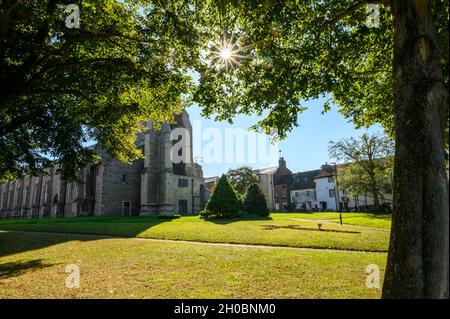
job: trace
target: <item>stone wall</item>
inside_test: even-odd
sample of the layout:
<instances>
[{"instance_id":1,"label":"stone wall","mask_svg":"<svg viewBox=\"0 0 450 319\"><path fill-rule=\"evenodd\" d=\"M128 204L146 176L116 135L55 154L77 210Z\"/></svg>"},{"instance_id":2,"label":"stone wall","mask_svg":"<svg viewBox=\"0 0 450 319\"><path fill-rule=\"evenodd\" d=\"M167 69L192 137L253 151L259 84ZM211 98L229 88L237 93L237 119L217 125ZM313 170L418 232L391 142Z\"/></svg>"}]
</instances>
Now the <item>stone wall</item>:
<instances>
[{"instance_id":1,"label":"stone wall","mask_svg":"<svg viewBox=\"0 0 450 319\"><path fill-rule=\"evenodd\" d=\"M102 190L96 194L96 199L97 203L101 203L96 211L95 215L110 216L121 216L127 212L126 206L129 202L129 211L128 215L139 215L140 209L140 198L141 176L144 166L144 160L136 160L129 164L125 164L106 155L102 162L102 178L97 182L102 184L97 187Z\"/></svg>"}]
</instances>

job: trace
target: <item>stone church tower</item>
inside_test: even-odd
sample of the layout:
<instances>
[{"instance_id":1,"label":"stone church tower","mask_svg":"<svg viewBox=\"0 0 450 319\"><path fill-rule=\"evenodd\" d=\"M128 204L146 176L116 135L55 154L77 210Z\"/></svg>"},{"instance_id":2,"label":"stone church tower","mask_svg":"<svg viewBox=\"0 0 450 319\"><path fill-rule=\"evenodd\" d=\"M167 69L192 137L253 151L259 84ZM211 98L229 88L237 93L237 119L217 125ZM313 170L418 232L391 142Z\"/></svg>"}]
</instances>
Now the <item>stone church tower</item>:
<instances>
[{"instance_id":1,"label":"stone church tower","mask_svg":"<svg viewBox=\"0 0 450 319\"><path fill-rule=\"evenodd\" d=\"M0 217L50 217L160 215L174 214L191 215L199 213L203 205L205 188L201 166L192 161L192 130L188 113L184 111L176 119L176 124L164 124L161 130L153 130L152 123L148 124L149 130L137 136L136 146L143 151L145 158L126 164L116 160L99 147L93 146L101 156L101 162L87 167L79 173L77 182L68 182L61 179L57 167L46 168L39 176L27 176L0 186Z\"/></svg>"},{"instance_id":2,"label":"stone church tower","mask_svg":"<svg viewBox=\"0 0 450 319\"><path fill-rule=\"evenodd\" d=\"M192 127L190 123L188 112L184 111L176 117L176 124L171 125L164 123L161 130L157 131L154 130L151 123L149 123L149 132L145 134L144 151L145 156L144 167L141 179L141 215L169 214L175 212L183 214L191 214L200 210L204 189L204 185L201 167L193 161L192 138ZM173 158L177 155L182 158L180 162ZM183 145L178 148L177 145Z\"/></svg>"}]
</instances>

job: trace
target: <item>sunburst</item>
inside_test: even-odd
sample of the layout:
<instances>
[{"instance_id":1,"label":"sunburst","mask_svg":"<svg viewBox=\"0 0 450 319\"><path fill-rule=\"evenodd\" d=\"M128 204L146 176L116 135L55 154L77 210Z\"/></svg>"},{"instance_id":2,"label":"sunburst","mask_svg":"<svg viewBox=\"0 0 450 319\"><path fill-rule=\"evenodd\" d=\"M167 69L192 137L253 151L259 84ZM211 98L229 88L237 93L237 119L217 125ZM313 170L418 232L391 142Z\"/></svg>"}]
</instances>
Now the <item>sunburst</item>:
<instances>
[{"instance_id":1,"label":"sunburst","mask_svg":"<svg viewBox=\"0 0 450 319\"><path fill-rule=\"evenodd\" d=\"M220 67L228 69L230 67L234 67L240 64L239 60L245 58L245 56L240 54L243 49L238 46L233 40L233 37L228 40L225 36L220 44L216 45L215 49L213 53L212 62Z\"/></svg>"}]
</instances>

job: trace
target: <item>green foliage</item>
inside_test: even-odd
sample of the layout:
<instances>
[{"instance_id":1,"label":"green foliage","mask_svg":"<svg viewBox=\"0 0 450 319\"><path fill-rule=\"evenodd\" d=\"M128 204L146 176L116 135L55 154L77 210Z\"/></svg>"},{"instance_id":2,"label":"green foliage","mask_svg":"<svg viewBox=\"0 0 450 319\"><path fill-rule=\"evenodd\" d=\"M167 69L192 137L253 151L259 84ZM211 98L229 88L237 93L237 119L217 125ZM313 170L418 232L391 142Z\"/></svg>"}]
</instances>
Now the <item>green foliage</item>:
<instances>
[{"instance_id":1,"label":"green foliage","mask_svg":"<svg viewBox=\"0 0 450 319\"><path fill-rule=\"evenodd\" d=\"M247 189L251 184L259 182L258 177L254 171L248 166L244 166L236 169L230 169L227 174L228 179L235 189L240 195L244 195Z\"/></svg>"},{"instance_id":2,"label":"green foliage","mask_svg":"<svg viewBox=\"0 0 450 319\"><path fill-rule=\"evenodd\" d=\"M73 178L81 167L97 160L94 149L85 147L86 142L95 141L113 156L124 162L129 162L143 156L135 146L135 134L144 130L144 122L152 118L156 127L165 121L173 121L173 113L179 113L186 104L182 96L189 91L191 81L184 69L193 57L186 50L196 39L184 14L190 12L188 6L181 6L179 1L171 1L170 5L162 1L130 0L119 1L109 0L90 0L74 2L80 6L81 20L79 29L65 27L65 19L70 14L64 12L67 5L74 1L5 1L0 3L0 179L9 179L28 173L36 173L43 167L59 163L64 177Z\"/></svg>"},{"instance_id":3,"label":"green foliage","mask_svg":"<svg viewBox=\"0 0 450 319\"><path fill-rule=\"evenodd\" d=\"M261 188L258 184L255 183L250 185L247 189L243 202L243 210L248 213L254 215L258 215L262 217L266 217L270 215L269 209L268 208L266 196Z\"/></svg>"},{"instance_id":4,"label":"green foliage","mask_svg":"<svg viewBox=\"0 0 450 319\"><path fill-rule=\"evenodd\" d=\"M174 219L178 219L182 216L178 214L174 214L172 215L161 215L157 216L157 219L162 219L166 220L166 219L170 220Z\"/></svg>"},{"instance_id":5,"label":"green foliage","mask_svg":"<svg viewBox=\"0 0 450 319\"><path fill-rule=\"evenodd\" d=\"M233 218L238 216L241 204L240 203L240 199L233 187L229 182L226 175L222 175L216 183L212 194L206 205L204 212L200 213L202 217L208 217L212 216L220 218Z\"/></svg>"},{"instance_id":6,"label":"green foliage","mask_svg":"<svg viewBox=\"0 0 450 319\"><path fill-rule=\"evenodd\" d=\"M253 127L256 129L283 137L299 123L298 115L304 111L306 101L319 98L324 100L324 113L334 104L338 105L341 113L358 127L368 127L375 123L380 123L392 137L394 130L394 116L393 107L394 93L392 83L393 38L392 23L388 8L379 2L380 14L380 27L370 29L366 24L366 2L353 0L301 1L296 0L284 1L265 0L252 2L238 1L209 1L196 7L196 12L201 15L199 27L206 39L201 44L205 52L214 51L212 43L218 43L225 37L233 41L238 50L235 67L211 67L211 60L205 59L196 69L201 74L200 85L195 93L195 100L202 105L204 116L215 116L219 120L228 120L238 114L257 114L263 118ZM433 1L433 16L443 48L442 61L444 71L448 71L448 0ZM444 80L448 87L448 76Z\"/></svg>"},{"instance_id":7,"label":"green foliage","mask_svg":"<svg viewBox=\"0 0 450 319\"><path fill-rule=\"evenodd\" d=\"M382 135L376 134L370 135L364 134L358 139L352 138L346 139L336 142L330 142L329 153L330 157L347 162L347 164L338 167L338 180L341 189L345 189L350 196L366 194L371 194L377 198L384 193L392 193L392 179L394 146L392 141L388 138Z\"/></svg>"},{"instance_id":8,"label":"green foliage","mask_svg":"<svg viewBox=\"0 0 450 319\"><path fill-rule=\"evenodd\" d=\"M392 159L380 159L375 162L373 173L373 180L367 171L361 165L354 163L339 167L338 174L339 187L346 190L349 196L354 196L366 194L371 194L373 190L372 183L375 183L379 195L392 193Z\"/></svg>"},{"instance_id":9,"label":"green foliage","mask_svg":"<svg viewBox=\"0 0 450 319\"><path fill-rule=\"evenodd\" d=\"M200 211L199 215L200 219L208 219L209 215L209 214L207 210L204 210Z\"/></svg>"}]
</instances>

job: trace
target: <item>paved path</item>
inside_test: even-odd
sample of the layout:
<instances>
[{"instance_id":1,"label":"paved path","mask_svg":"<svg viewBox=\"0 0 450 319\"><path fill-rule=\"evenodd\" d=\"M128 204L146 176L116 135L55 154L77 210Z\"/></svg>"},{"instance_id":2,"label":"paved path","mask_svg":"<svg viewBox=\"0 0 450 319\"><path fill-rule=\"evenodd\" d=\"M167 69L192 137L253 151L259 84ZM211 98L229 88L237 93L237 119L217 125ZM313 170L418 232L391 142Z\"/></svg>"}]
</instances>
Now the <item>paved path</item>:
<instances>
[{"instance_id":1,"label":"paved path","mask_svg":"<svg viewBox=\"0 0 450 319\"><path fill-rule=\"evenodd\" d=\"M167 239L149 238L128 237L104 235L92 234L57 232L24 231L20 230L0 230L0 233L10 232L15 233L31 233L36 234L59 235L79 236L87 238L100 239L124 239L144 241L162 242L175 243L182 243L202 245L218 246L235 247L250 248L263 249L284 249L297 250L318 251L335 252L358 253L376 253L383 254L387 252L373 251L347 250L343 249L324 248L304 247L295 247L276 245L247 244L237 243L213 242L196 241Z\"/></svg>"}]
</instances>

